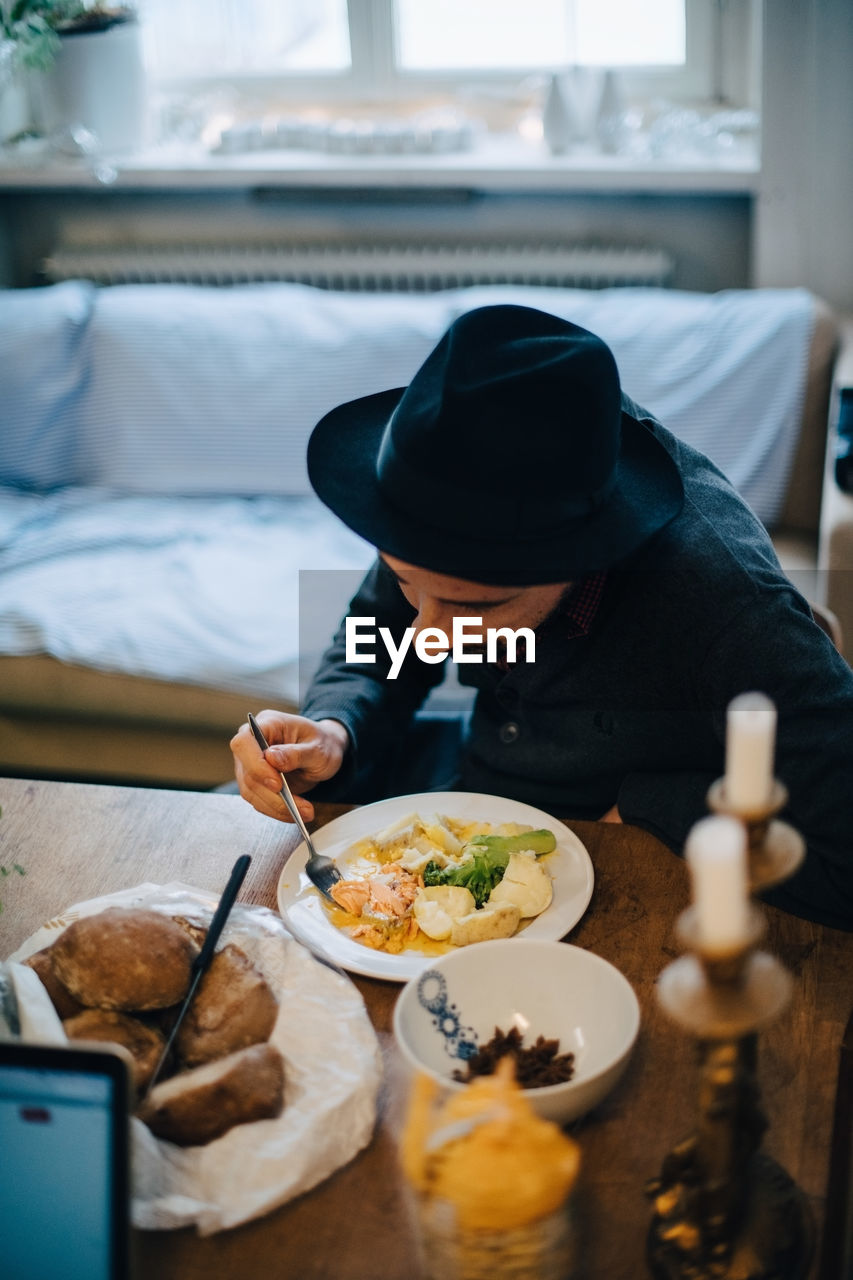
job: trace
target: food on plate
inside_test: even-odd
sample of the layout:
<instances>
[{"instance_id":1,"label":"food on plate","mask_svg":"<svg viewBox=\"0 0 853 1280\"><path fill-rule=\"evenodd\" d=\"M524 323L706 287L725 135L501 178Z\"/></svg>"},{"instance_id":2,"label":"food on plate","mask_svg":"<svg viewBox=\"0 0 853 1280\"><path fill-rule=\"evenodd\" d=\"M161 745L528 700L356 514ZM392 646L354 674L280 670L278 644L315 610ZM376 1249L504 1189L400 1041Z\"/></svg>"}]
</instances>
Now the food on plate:
<instances>
[{"instance_id":1,"label":"food on plate","mask_svg":"<svg viewBox=\"0 0 853 1280\"><path fill-rule=\"evenodd\" d=\"M281 1054L272 1044L266 1043L251 1046L173 1077L155 1085L139 1107L137 1114L154 1135L181 1146L203 1145L222 1135L237 1125L278 1116L282 1109L284 1092L284 1064Z\"/></svg>"},{"instance_id":2,"label":"food on plate","mask_svg":"<svg viewBox=\"0 0 853 1280\"><path fill-rule=\"evenodd\" d=\"M484 907L454 921L451 929L450 938L451 944L457 946L469 945L473 943L510 937L517 931L521 917L518 907L510 903L492 905L490 901Z\"/></svg>"},{"instance_id":3,"label":"food on plate","mask_svg":"<svg viewBox=\"0 0 853 1280\"><path fill-rule=\"evenodd\" d=\"M458 862L447 863L443 866L433 859L427 863L424 873L424 886L455 885L467 888L473 897L476 907L482 907L501 880L508 860L494 853L484 845L472 844L466 846L468 856Z\"/></svg>"},{"instance_id":4,"label":"food on plate","mask_svg":"<svg viewBox=\"0 0 853 1280\"><path fill-rule=\"evenodd\" d=\"M421 931L435 941L448 941L453 945L466 945L473 942L511 936L517 929L521 916L517 907L511 903L500 904L489 901L479 910L470 890L462 886L440 885L424 887L418 894L413 905L413 914Z\"/></svg>"},{"instance_id":5,"label":"food on plate","mask_svg":"<svg viewBox=\"0 0 853 1280\"><path fill-rule=\"evenodd\" d=\"M549 906L553 896L553 886L550 878L533 856L525 853L513 853L510 857L502 878L490 894L489 903L511 903L518 907L522 918L530 918L539 914Z\"/></svg>"},{"instance_id":6,"label":"food on plate","mask_svg":"<svg viewBox=\"0 0 853 1280\"><path fill-rule=\"evenodd\" d=\"M533 1045L524 1047L522 1033L514 1026L506 1033L496 1027L493 1037L467 1060L465 1070L454 1071L454 1079L466 1083L479 1076L494 1074L498 1064L504 1057L510 1057L513 1063L516 1080L522 1088L535 1088L569 1081L574 1074L574 1054L570 1052L559 1054L559 1041L539 1035Z\"/></svg>"},{"instance_id":7,"label":"food on plate","mask_svg":"<svg viewBox=\"0 0 853 1280\"><path fill-rule=\"evenodd\" d=\"M60 1019L70 1018L83 1009L84 1005L76 999L55 973L51 946L40 951L29 957L24 963L35 971L46 991Z\"/></svg>"},{"instance_id":8,"label":"food on plate","mask_svg":"<svg viewBox=\"0 0 853 1280\"><path fill-rule=\"evenodd\" d=\"M178 1055L184 1066L195 1067L254 1044L266 1041L272 1032L278 1011L278 1002L264 978L241 950L233 944L228 944L215 954L206 973L201 980L177 1036L176 1042Z\"/></svg>"},{"instance_id":9,"label":"food on plate","mask_svg":"<svg viewBox=\"0 0 853 1280\"><path fill-rule=\"evenodd\" d=\"M350 934L356 941L372 948L399 954L407 940L415 935L418 927L413 915L413 905L421 886L419 879L399 864L392 863L369 877L343 880L336 883L329 892L336 902L347 914L358 919Z\"/></svg>"},{"instance_id":10,"label":"food on plate","mask_svg":"<svg viewBox=\"0 0 853 1280\"><path fill-rule=\"evenodd\" d=\"M460 886L440 885L424 888L417 894L413 904L413 913L420 929L430 938L440 941L449 939L454 922L472 912L476 909L475 899L468 889Z\"/></svg>"},{"instance_id":11,"label":"food on plate","mask_svg":"<svg viewBox=\"0 0 853 1280\"><path fill-rule=\"evenodd\" d=\"M51 949L54 971L71 993L85 1006L128 1011L145 1011L165 1008L180 1001L189 989L191 965L199 950L184 930L169 917L152 910L114 907L97 914L76 920L63 932Z\"/></svg>"},{"instance_id":12,"label":"food on plate","mask_svg":"<svg viewBox=\"0 0 853 1280\"><path fill-rule=\"evenodd\" d=\"M63 1026L69 1039L116 1043L126 1049L131 1056L133 1067L133 1078L137 1091L141 1094L146 1088L160 1060L165 1044L165 1037L155 1028L147 1025L139 1019L118 1011L102 1009L87 1009L64 1021Z\"/></svg>"},{"instance_id":13,"label":"food on plate","mask_svg":"<svg viewBox=\"0 0 853 1280\"><path fill-rule=\"evenodd\" d=\"M454 1239L455 1246L477 1252L477 1270L460 1268L458 1274L493 1275L500 1242L494 1233L512 1232L545 1219L560 1210L575 1183L581 1161L578 1145L555 1124L536 1115L513 1075L511 1064L505 1060L494 1075L480 1076L439 1104L438 1082L422 1074L416 1077L403 1133L402 1154L404 1172L416 1192L423 1227L446 1235L449 1224L473 1235L468 1239ZM538 1239L527 1236L524 1275L558 1274L537 1253ZM543 1232L542 1247L547 1250L556 1232Z\"/></svg>"},{"instance_id":14,"label":"food on plate","mask_svg":"<svg viewBox=\"0 0 853 1280\"><path fill-rule=\"evenodd\" d=\"M551 831L527 828L517 823L468 822L436 814L425 817L412 812L373 836L360 839L338 864L347 863L351 874L336 884L330 892L340 911L331 913L333 921L358 943L393 953L429 942L453 947L513 935L522 921L546 910L553 897L551 877L537 859L555 850L557 841Z\"/></svg>"},{"instance_id":15,"label":"food on plate","mask_svg":"<svg viewBox=\"0 0 853 1280\"><path fill-rule=\"evenodd\" d=\"M472 893L477 907L482 907L488 901L516 902L525 918L541 913L550 903L552 895L551 879L536 861L535 843L542 844L542 840L533 838L552 833L534 832L531 836L531 848L519 853L509 852L507 846L477 841L470 842L466 847L471 856L459 865L440 867L434 862L428 863L424 873L424 885L464 885ZM555 846L552 835L550 848L542 851L551 852Z\"/></svg>"}]
</instances>

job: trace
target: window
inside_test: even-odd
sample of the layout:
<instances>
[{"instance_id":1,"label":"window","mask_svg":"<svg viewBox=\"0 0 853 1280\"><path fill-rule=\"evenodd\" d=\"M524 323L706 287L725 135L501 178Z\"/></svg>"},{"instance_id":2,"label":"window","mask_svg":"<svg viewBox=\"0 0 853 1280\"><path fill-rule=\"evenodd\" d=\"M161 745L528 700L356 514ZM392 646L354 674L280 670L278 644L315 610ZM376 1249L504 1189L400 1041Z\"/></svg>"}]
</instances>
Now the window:
<instances>
[{"instance_id":1,"label":"window","mask_svg":"<svg viewBox=\"0 0 853 1280\"><path fill-rule=\"evenodd\" d=\"M716 50L722 46L717 22L732 20L755 0L137 0L145 25L150 71L161 84L226 83L245 88L274 90L278 97L335 99L359 97L374 100L449 90L473 83L509 86L530 73L545 73L579 64L622 68L626 91L644 96L711 98L717 90Z\"/></svg>"},{"instance_id":2,"label":"window","mask_svg":"<svg viewBox=\"0 0 853 1280\"><path fill-rule=\"evenodd\" d=\"M543 69L558 63L590 65L683 65L686 57L684 0L647 0L642 4L613 0L525 0L522 22L518 0L430 0L398 0L395 13L396 54L401 71Z\"/></svg>"}]
</instances>

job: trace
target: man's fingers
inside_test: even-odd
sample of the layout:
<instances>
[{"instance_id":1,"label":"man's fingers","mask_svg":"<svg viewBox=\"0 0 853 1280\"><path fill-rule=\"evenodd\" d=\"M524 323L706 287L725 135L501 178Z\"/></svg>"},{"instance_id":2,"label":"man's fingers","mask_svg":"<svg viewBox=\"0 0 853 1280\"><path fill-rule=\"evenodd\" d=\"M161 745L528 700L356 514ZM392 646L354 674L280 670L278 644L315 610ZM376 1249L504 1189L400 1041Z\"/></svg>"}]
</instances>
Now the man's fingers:
<instances>
[{"instance_id":1,"label":"man's fingers","mask_svg":"<svg viewBox=\"0 0 853 1280\"><path fill-rule=\"evenodd\" d=\"M317 763L317 757L322 754L322 750L317 742L300 742L270 747L265 754L266 761L274 768L284 773L289 774L300 770L306 771L310 769L312 765Z\"/></svg>"},{"instance_id":2,"label":"man's fingers","mask_svg":"<svg viewBox=\"0 0 853 1280\"><path fill-rule=\"evenodd\" d=\"M266 815L288 823L293 823L293 819L285 802L279 794L275 794L263 787L245 779L241 794L256 810ZM314 806L302 797L294 795L296 806L305 823L312 821L314 817Z\"/></svg>"},{"instance_id":3,"label":"man's fingers","mask_svg":"<svg viewBox=\"0 0 853 1280\"><path fill-rule=\"evenodd\" d=\"M314 807L311 802L300 796L294 796L295 803L302 819L306 824L314 820Z\"/></svg>"},{"instance_id":4,"label":"man's fingers","mask_svg":"<svg viewBox=\"0 0 853 1280\"><path fill-rule=\"evenodd\" d=\"M263 787L255 785L245 775L240 784L240 795L257 811L271 818L290 820L290 815L286 813L286 808L282 800Z\"/></svg>"},{"instance_id":5,"label":"man's fingers","mask_svg":"<svg viewBox=\"0 0 853 1280\"><path fill-rule=\"evenodd\" d=\"M327 734L313 722L302 717L268 711L258 713L257 720L270 746L262 753L247 724L241 725L231 739L231 749L234 756L236 774L241 796L259 812L286 822L293 820L280 794L283 773L295 795L296 807L305 822L313 821L315 815L313 804L297 793L307 790L335 770L339 763L330 765Z\"/></svg>"}]
</instances>

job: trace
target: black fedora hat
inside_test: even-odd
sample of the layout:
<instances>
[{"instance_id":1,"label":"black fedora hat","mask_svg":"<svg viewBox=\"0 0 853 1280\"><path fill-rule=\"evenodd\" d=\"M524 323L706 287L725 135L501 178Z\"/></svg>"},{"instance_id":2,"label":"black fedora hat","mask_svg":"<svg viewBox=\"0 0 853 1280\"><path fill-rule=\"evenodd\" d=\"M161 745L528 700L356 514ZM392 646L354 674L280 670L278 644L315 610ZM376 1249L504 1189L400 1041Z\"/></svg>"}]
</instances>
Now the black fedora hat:
<instances>
[{"instance_id":1,"label":"black fedora hat","mask_svg":"<svg viewBox=\"0 0 853 1280\"><path fill-rule=\"evenodd\" d=\"M323 417L312 433L308 448L308 473L317 495L344 523L381 550L409 564L483 584L520 586L565 581L582 573L608 568L627 556L677 515L684 499L681 478L673 459L647 426L623 412L617 367L609 347L595 335L556 316L524 306L494 305L463 313L449 328L408 385L343 404Z\"/></svg>"}]
</instances>

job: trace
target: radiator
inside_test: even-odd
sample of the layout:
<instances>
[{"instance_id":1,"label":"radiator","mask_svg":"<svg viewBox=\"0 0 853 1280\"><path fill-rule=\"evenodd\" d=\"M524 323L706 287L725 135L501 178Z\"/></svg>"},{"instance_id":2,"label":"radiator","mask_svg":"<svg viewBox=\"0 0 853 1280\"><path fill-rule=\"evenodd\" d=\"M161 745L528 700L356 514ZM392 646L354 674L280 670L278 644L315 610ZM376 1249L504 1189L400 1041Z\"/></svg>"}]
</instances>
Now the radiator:
<instances>
[{"instance_id":1,"label":"radiator","mask_svg":"<svg viewBox=\"0 0 853 1280\"><path fill-rule=\"evenodd\" d=\"M414 292L492 283L585 288L616 286L666 286L673 272L673 259L663 249L515 243L423 245L392 243L333 243L286 245L60 245L42 263L46 282L85 278L101 284L173 282L222 285L272 281L300 282L330 289Z\"/></svg>"}]
</instances>

